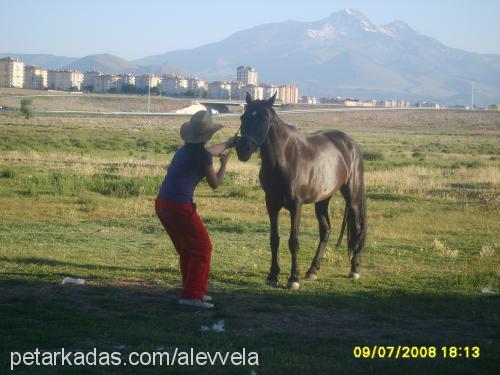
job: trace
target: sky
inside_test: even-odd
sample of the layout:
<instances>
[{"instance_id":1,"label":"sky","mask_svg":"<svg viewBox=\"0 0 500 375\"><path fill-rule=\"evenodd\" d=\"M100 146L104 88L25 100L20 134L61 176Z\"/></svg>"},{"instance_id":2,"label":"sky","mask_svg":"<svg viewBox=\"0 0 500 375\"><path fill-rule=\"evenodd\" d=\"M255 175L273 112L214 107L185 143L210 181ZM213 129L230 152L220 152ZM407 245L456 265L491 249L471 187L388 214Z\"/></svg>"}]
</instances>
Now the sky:
<instances>
[{"instance_id":1,"label":"sky","mask_svg":"<svg viewBox=\"0 0 500 375\"><path fill-rule=\"evenodd\" d=\"M355 9L363 13L375 24L384 24L397 20L404 21L419 33L433 37L449 46L473 52L500 54L500 0L386 0L317 1L295 0L200 1L194 0L175 1L145 0L138 1L126 0L47 1L23 0L0 0L0 53L47 53L64 56L77 57L100 53L111 53L130 60L178 49L191 48L221 40L235 32L265 23L293 20L300 21L314 21L327 17L335 11L347 8Z\"/></svg>"}]
</instances>

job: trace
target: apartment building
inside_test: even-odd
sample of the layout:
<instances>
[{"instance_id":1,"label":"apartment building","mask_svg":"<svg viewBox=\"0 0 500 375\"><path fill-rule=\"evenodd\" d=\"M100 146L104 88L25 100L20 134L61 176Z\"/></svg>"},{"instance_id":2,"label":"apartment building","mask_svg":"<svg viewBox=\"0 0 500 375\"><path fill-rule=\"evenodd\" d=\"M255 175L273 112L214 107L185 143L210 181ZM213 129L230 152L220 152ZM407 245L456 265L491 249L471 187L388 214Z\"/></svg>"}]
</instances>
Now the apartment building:
<instances>
[{"instance_id":1,"label":"apartment building","mask_svg":"<svg viewBox=\"0 0 500 375\"><path fill-rule=\"evenodd\" d=\"M48 89L48 72L46 69L40 68L33 66L25 66L24 71L24 88L31 89Z\"/></svg>"},{"instance_id":2,"label":"apartment building","mask_svg":"<svg viewBox=\"0 0 500 375\"><path fill-rule=\"evenodd\" d=\"M277 99L285 103L298 103L299 96L298 89L295 85L291 84L285 84L287 85L282 85L278 87L278 90Z\"/></svg>"},{"instance_id":3,"label":"apartment building","mask_svg":"<svg viewBox=\"0 0 500 375\"><path fill-rule=\"evenodd\" d=\"M207 82L196 77L189 77L191 78L187 78L188 86L188 90L191 90L195 95L200 96L201 96L207 91L208 87Z\"/></svg>"},{"instance_id":4,"label":"apartment building","mask_svg":"<svg viewBox=\"0 0 500 375\"><path fill-rule=\"evenodd\" d=\"M237 81L241 82L244 85L251 85L249 84L257 85L257 72L254 68L246 66L240 66L238 67L237 68Z\"/></svg>"},{"instance_id":5,"label":"apartment building","mask_svg":"<svg viewBox=\"0 0 500 375\"><path fill-rule=\"evenodd\" d=\"M116 83L114 82L118 81L118 79L116 75L110 74L101 74L95 78L94 92L101 93L106 93L110 91L112 89L116 89Z\"/></svg>"},{"instance_id":6,"label":"apartment building","mask_svg":"<svg viewBox=\"0 0 500 375\"><path fill-rule=\"evenodd\" d=\"M117 84L120 86L117 88L121 89L124 85L125 86L135 85L135 76L131 74L118 74L117 77Z\"/></svg>"},{"instance_id":7,"label":"apartment building","mask_svg":"<svg viewBox=\"0 0 500 375\"><path fill-rule=\"evenodd\" d=\"M149 85L149 87L155 87L160 84L161 80L162 79L158 76L153 74L147 74L143 75L140 75L135 77L135 84L137 89L147 89Z\"/></svg>"},{"instance_id":8,"label":"apartment building","mask_svg":"<svg viewBox=\"0 0 500 375\"><path fill-rule=\"evenodd\" d=\"M48 70L48 88L58 90L81 90L84 76L80 71L76 70L68 70L63 69L59 70Z\"/></svg>"},{"instance_id":9,"label":"apartment building","mask_svg":"<svg viewBox=\"0 0 500 375\"><path fill-rule=\"evenodd\" d=\"M24 63L20 60L9 57L5 57L0 59L0 87L12 87L23 88L24 84Z\"/></svg>"},{"instance_id":10,"label":"apartment building","mask_svg":"<svg viewBox=\"0 0 500 375\"><path fill-rule=\"evenodd\" d=\"M98 84L99 77L103 74L99 71L95 70L90 70L92 71L88 71L84 72L84 76L82 84L82 89L88 91L95 91L96 88Z\"/></svg>"},{"instance_id":11,"label":"apartment building","mask_svg":"<svg viewBox=\"0 0 500 375\"><path fill-rule=\"evenodd\" d=\"M259 99L262 100L263 98L263 88L257 85L253 84L249 84L241 87L240 94L240 99L245 99L247 92L251 96L253 100Z\"/></svg>"},{"instance_id":12,"label":"apartment building","mask_svg":"<svg viewBox=\"0 0 500 375\"><path fill-rule=\"evenodd\" d=\"M261 87L263 91L263 99L268 99L273 96L276 91L277 93L277 86L276 86L272 84L260 84L259 87Z\"/></svg>"},{"instance_id":13,"label":"apartment building","mask_svg":"<svg viewBox=\"0 0 500 375\"><path fill-rule=\"evenodd\" d=\"M165 95L175 96L184 95L189 88L188 80L180 76L174 75L168 75L163 77L160 84L161 93L165 93Z\"/></svg>"},{"instance_id":14,"label":"apartment building","mask_svg":"<svg viewBox=\"0 0 500 375\"><path fill-rule=\"evenodd\" d=\"M208 84L208 88L207 95L208 98L221 99L230 99L231 95L231 83L227 81L216 81Z\"/></svg>"}]
</instances>

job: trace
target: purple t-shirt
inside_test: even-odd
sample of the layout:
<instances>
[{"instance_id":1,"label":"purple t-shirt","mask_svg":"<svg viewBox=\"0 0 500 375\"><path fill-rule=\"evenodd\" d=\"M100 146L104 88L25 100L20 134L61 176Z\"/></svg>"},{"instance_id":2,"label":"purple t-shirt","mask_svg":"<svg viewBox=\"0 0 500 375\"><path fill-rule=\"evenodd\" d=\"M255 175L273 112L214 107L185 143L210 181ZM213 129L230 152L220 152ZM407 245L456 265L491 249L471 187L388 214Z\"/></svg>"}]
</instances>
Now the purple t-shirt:
<instances>
[{"instance_id":1,"label":"purple t-shirt","mask_svg":"<svg viewBox=\"0 0 500 375\"><path fill-rule=\"evenodd\" d=\"M190 148L202 147L198 145L184 144L174 155L158 193L158 197L169 199L184 203L193 201L193 196L195 188L200 181L204 176L203 162L207 166L212 165L212 156L204 148L195 150L196 152L191 152ZM202 160L197 160L196 154L198 154Z\"/></svg>"}]
</instances>

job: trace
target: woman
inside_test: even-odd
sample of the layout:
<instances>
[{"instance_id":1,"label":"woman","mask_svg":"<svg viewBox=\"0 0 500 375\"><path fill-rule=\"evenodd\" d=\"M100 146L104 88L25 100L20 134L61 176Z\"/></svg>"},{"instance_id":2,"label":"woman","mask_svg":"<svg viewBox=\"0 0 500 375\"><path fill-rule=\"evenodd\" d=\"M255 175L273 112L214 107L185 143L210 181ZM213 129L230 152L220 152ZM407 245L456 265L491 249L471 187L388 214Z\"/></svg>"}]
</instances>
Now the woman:
<instances>
[{"instance_id":1,"label":"woman","mask_svg":"<svg viewBox=\"0 0 500 375\"><path fill-rule=\"evenodd\" d=\"M196 206L193 202L193 194L198 183L205 177L210 187L216 189L222 182L225 172L229 154L223 154L224 150L233 146L237 138L233 137L224 143L205 148L205 143L224 126L212 123L212 118L207 111L200 111L193 115L190 121L182 125L180 134L185 143L174 155L165 178L158 193L155 204L156 213L171 239L176 250L180 256L180 265L183 287L179 302L180 304L204 308L213 308L212 298L206 295L212 247L209 236L201 220L196 211ZM212 164L212 156L220 156L220 168L216 173Z\"/></svg>"}]
</instances>

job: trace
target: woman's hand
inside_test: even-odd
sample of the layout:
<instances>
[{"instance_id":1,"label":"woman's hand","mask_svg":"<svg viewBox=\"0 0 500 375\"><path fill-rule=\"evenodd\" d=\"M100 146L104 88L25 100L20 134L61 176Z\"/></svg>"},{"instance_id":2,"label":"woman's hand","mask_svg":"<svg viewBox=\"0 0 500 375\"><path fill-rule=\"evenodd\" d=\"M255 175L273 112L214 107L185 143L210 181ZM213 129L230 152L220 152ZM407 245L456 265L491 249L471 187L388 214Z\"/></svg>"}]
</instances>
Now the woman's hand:
<instances>
[{"instance_id":1,"label":"woman's hand","mask_svg":"<svg viewBox=\"0 0 500 375\"><path fill-rule=\"evenodd\" d=\"M221 165L226 165L230 157L231 153L231 151L228 152L224 154L224 153L220 155L220 161Z\"/></svg>"},{"instance_id":2,"label":"woman's hand","mask_svg":"<svg viewBox=\"0 0 500 375\"><path fill-rule=\"evenodd\" d=\"M240 137L235 135L235 136L230 137L226 142L225 148L230 148L235 147Z\"/></svg>"}]
</instances>

